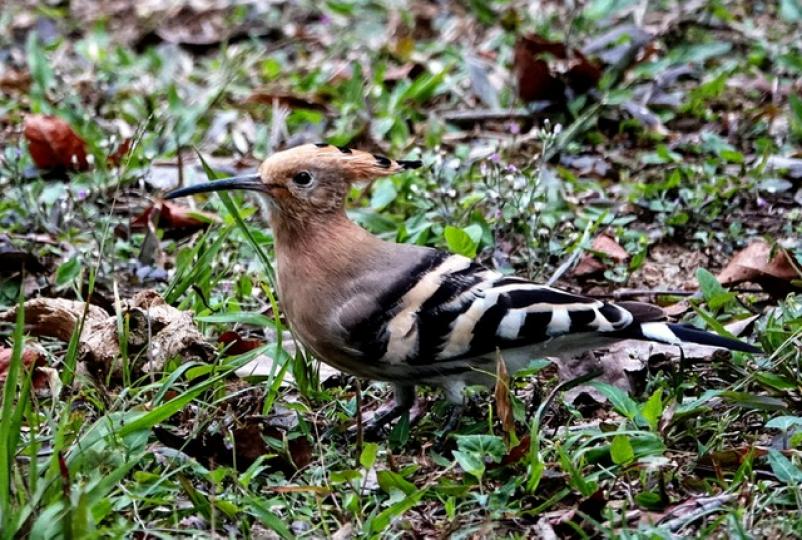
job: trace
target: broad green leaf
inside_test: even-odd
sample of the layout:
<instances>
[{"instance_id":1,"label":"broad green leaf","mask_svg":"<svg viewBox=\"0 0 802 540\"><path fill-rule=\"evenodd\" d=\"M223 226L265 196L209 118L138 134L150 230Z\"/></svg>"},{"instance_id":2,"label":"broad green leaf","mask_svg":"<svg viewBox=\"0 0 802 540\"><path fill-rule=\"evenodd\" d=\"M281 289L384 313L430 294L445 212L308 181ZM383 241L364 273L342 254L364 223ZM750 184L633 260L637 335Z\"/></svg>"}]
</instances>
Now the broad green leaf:
<instances>
[{"instance_id":1,"label":"broad green leaf","mask_svg":"<svg viewBox=\"0 0 802 540\"><path fill-rule=\"evenodd\" d=\"M802 22L802 1L798 0L779 0L779 11L782 18L791 23L795 23Z\"/></svg>"},{"instance_id":2,"label":"broad green leaf","mask_svg":"<svg viewBox=\"0 0 802 540\"><path fill-rule=\"evenodd\" d=\"M444 229L444 236L449 250L455 253L471 258L475 257L478 245L465 230L449 225Z\"/></svg>"},{"instance_id":3,"label":"broad green leaf","mask_svg":"<svg viewBox=\"0 0 802 540\"><path fill-rule=\"evenodd\" d=\"M771 448L768 452L768 461L774 473L780 481L790 485L797 486L802 482L802 471L780 452Z\"/></svg>"},{"instance_id":4,"label":"broad green leaf","mask_svg":"<svg viewBox=\"0 0 802 540\"><path fill-rule=\"evenodd\" d=\"M632 420L637 416L639 411L637 403L624 391L619 388L603 382L597 381L593 381L587 384L595 388L605 396L610 402L617 412Z\"/></svg>"},{"instance_id":5,"label":"broad green leaf","mask_svg":"<svg viewBox=\"0 0 802 540\"><path fill-rule=\"evenodd\" d=\"M761 371L754 374L756 380L765 386L781 391L794 390L798 388L796 383L786 378L771 372Z\"/></svg>"},{"instance_id":6,"label":"broad green leaf","mask_svg":"<svg viewBox=\"0 0 802 540\"><path fill-rule=\"evenodd\" d=\"M409 495L416 491L416 486L397 473L389 470L382 470L377 472L377 480L380 487L383 491L389 495L394 489L402 492L406 495Z\"/></svg>"},{"instance_id":7,"label":"broad green leaf","mask_svg":"<svg viewBox=\"0 0 802 540\"><path fill-rule=\"evenodd\" d=\"M398 194L394 184L392 180L388 178L384 178L376 181L373 185L372 194L370 204L371 208L378 211L383 209L388 206L391 202L395 200Z\"/></svg>"},{"instance_id":8,"label":"broad green leaf","mask_svg":"<svg viewBox=\"0 0 802 540\"><path fill-rule=\"evenodd\" d=\"M335 484L339 484L354 481L362 478L362 473L357 470L352 470L348 470L338 471L332 471L330 474L330 479L331 483Z\"/></svg>"},{"instance_id":9,"label":"broad green leaf","mask_svg":"<svg viewBox=\"0 0 802 540\"><path fill-rule=\"evenodd\" d=\"M485 463L480 455L472 452L459 451L453 451L453 455L459 465L466 473L470 474L478 479L481 479L485 470Z\"/></svg>"},{"instance_id":10,"label":"broad green leaf","mask_svg":"<svg viewBox=\"0 0 802 540\"><path fill-rule=\"evenodd\" d=\"M475 453L483 457L491 457L494 462L499 463L506 453L506 448L502 439L499 436L479 434L480 435L466 435L458 436L458 447L460 451Z\"/></svg>"},{"instance_id":11,"label":"broad green leaf","mask_svg":"<svg viewBox=\"0 0 802 540\"><path fill-rule=\"evenodd\" d=\"M787 432L791 427L798 426L802 426L802 417L794 416L778 416L768 421L765 425L766 428L771 429L779 429L784 432Z\"/></svg>"},{"instance_id":12,"label":"broad green leaf","mask_svg":"<svg viewBox=\"0 0 802 540\"><path fill-rule=\"evenodd\" d=\"M782 400L762 395L758 395L745 392L729 391L724 391L719 394L722 398L735 404L746 408L771 411L778 410L783 410L787 409L787 404Z\"/></svg>"},{"instance_id":13,"label":"broad green leaf","mask_svg":"<svg viewBox=\"0 0 802 540\"><path fill-rule=\"evenodd\" d=\"M378 444L374 443L365 443L365 444L360 455L359 461L363 468L367 469L371 469L374 465L378 450Z\"/></svg>"},{"instance_id":14,"label":"broad green leaf","mask_svg":"<svg viewBox=\"0 0 802 540\"><path fill-rule=\"evenodd\" d=\"M634 451L628 436L624 435L616 435L612 440L610 448L610 452L611 458L616 465L624 465L630 463L634 458Z\"/></svg>"},{"instance_id":15,"label":"broad green leaf","mask_svg":"<svg viewBox=\"0 0 802 540\"><path fill-rule=\"evenodd\" d=\"M662 389L658 388L650 397L645 404L641 405L641 415L652 430L656 430L663 411L662 394Z\"/></svg>"},{"instance_id":16,"label":"broad green leaf","mask_svg":"<svg viewBox=\"0 0 802 540\"><path fill-rule=\"evenodd\" d=\"M62 287L69 284L77 277L80 272L82 267L80 262L77 257L73 257L59 266L56 272L55 281L57 287Z\"/></svg>"},{"instance_id":17,"label":"broad green leaf","mask_svg":"<svg viewBox=\"0 0 802 540\"><path fill-rule=\"evenodd\" d=\"M273 512L268 507L262 500L253 497L247 500L247 511L264 525L271 529L283 539L288 540L294 539L295 535L289 529L282 519Z\"/></svg>"},{"instance_id":18,"label":"broad green leaf","mask_svg":"<svg viewBox=\"0 0 802 540\"><path fill-rule=\"evenodd\" d=\"M418 503L426 492L426 490L418 490L397 503L394 504L380 513L369 521L367 528L374 533L380 533L389 526L393 518L401 515L410 509Z\"/></svg>"},{"instance_id":19,"label":"broad green leaf","mask_svg":"<svg viewBox=\"0 0 802 540\"><path fill-rule=\"evenodd\" d=\"M410 436L410 425L409 414L405 412L399 419L391 431L388 440L391 447L395 449L403 447L408 441Z\"/></svg>"},{"instance_id":20,"label":"broad green leaf","mask_svg":"<svg viewBox=\"0 0 802 540\"><path fill-rule=\"evenodd\" d=\"M696 276L705 301L707 302L711 309L716 310L722 307L735 298L735 294L730 292L720 284L714 275L705 269L699 268L697 271Z\"/></svg>"}]
</instances>

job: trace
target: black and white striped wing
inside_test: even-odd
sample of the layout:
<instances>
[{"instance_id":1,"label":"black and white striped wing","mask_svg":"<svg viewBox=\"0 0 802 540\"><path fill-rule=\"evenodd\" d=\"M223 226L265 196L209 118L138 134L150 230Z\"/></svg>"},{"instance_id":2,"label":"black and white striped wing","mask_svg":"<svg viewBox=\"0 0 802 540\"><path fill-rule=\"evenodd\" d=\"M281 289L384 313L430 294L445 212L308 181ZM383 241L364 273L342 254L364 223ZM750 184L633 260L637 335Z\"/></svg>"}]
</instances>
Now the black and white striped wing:
<instances>
[{"instance_id":1,"label":"black and white striped wing","mask_svg":"<svg viewBox=\"0 0 802 540\"><path fill-rule=\"evenodd\" d=\"M634 322L632 314L622 307L583 297L514 277L507 277L479 265L464 257L433 252L408 272L408 279L394 285L380 295L375 310L363 320L348 329L350 345L363 352L364 356L390 365L439 363L485 355L496 350L530 346L571 333L618 332Z\"/></svg>"}]
</instances>

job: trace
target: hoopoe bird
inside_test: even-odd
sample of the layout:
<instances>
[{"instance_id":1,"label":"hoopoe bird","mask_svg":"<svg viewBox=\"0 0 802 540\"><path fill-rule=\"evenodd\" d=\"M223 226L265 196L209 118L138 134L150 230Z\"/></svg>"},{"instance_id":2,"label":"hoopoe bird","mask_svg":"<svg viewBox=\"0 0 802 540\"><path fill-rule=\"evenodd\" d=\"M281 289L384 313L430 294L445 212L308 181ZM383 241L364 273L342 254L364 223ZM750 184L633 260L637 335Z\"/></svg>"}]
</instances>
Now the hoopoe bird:
<instances>
[{"instance_id":1,"label":"hoopoe bird","mask_svg":"<svg viewBox=\"0 0 802 540\"><path fill-rule=\"evenodd\" d=\"M414 403L416 385L439 386L453 406L447 425L453 427L462 412L464 388L470 385L493 386L498 351L512 374L526 367L531 359L578 353L630 338L669 344L697 343L752 353L761 352L757 347L685 325L664 322L660 308L639 302L609 302L588 298L488 269L467 258L428 247L388 242L373 236L346 216L345 201L352 183L371 180L421 166L421 161L405 161L327 144L307 144L276 153L264 161L255 174L214 181L172 191L165 196L169 199L218 190L251 190L267 196L276 254L278 296L292 332L305 348L321 360L342 371L363 378L391 382L394 392L394 405L368 425L368 435L377 435L387 423L407 412Z\"/></svg>"}]
</instances>

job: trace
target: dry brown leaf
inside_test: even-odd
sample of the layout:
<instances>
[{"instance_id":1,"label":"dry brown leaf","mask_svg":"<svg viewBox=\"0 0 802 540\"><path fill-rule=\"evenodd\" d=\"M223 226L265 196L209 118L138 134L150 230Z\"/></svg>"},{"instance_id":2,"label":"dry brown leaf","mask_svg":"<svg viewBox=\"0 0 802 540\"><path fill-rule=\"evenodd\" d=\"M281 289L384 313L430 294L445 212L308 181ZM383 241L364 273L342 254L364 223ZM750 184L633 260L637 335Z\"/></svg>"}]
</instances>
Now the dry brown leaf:
<instances>
[{"instance_id":1,"label":"dry brown leaf","mask_svg":"<svg viewBox=\"0 0 802 540\"><path fill-rule=\"evenodd\" d=\"M174 358L210 358L213 350L193 323L192 312L178 310L167 304L154 290L143 290L122 305L123 315L129 317L128 349L132 359L137 352L147 353L139 355L144 361L132 367L136 375L161 370L167 361ZM122 372L116 317L97 306L89 305L84 324L79 340L79 360L91 375L119 377ZM37 298L25 302L25 315L26 331L35 336L48 336L68 342L86 309L86 303L63 299ZM16 316L16 307L0 314L0 320L13 321Z\"/></svg>"},{"instance_id":2,"label":"dry brown leaf","mask_svg":"<svg viewBox=\"0 0 802 540\"><path fill-rule=\"evenodd\" d=\"M17 70L10 68L3 71L0 75L0 89L5 93L10 94L15 92L20 93L26 93L28 90L32 81L30 73L26 70Z\"/></svg>"},{"instance_id":3,"label":"dry brown leaf","mask_svg":"<svg viewBox=\"0 0 802 540\"><path fill-rule=\"evenodd\" d=\"M87 159L86 144L73 130L67 122L60 118L54 116L40 115L31 115L26 117L23 133L28 142L29 151L36 166L41 169L64 169L80 171L88 169L89 165Z\"/></svg>"},{"instance_id":4,"label":"dry brown leaf","mask_svg":"<svg viewBox=\"0 0 802 540\"><path fill-rule=\"evenodd\" d=\"M628 252L621 247L613 237L606 233L597 236L594 240L591 246L592 253L586 253L574 269L571 274L576 277L587 277L601 273L609 267L596 256L598 254L618 264L622 264L628 260L630 256Z\"/></svg>"},{"instance_id":5,"label":"dry brown leaf","mask_svg":"<svg viewBox=\"0 0 802 540\"><path fill-rule=\"evenodd\" d=\"M132 146L132 138L129 137L123 140L118 146L113 153L108 156L107 161L108 164L113 167L117 167L121 165L126 157L130 151Z\"/></svg>"},{"instance_id":6,"label":"dry brown leaf","mask_svg":"<svg viewBox=\"0 0 802 540\"><path fill-rule=\"evenodd\" d=\"M157 227L165 231L164 238L173 239L183 238L205 228L211 223L219 222L217 216L209 213L198 211L167 201L156 201L131 221L131 229L137 231L147 230L149 221L158 212L156 221Z\"/></svg>"},{"instance_id":7,"label":"dry brown leaf","mask_svg":"<svg viewBox=\"0 0 802 540\"><path fill-rule=\"evenodd\" d=\"M0 239L0 275L7 274L16 274L24 269L26 273L31 274L43 273L47 270L46 263L34 254L27 250L22 249L18 249L12 245Z\"/></svg>"},{"instance_id":8,"label":"dry brown leaf","mask_svg":"<svg viewBox=\"0 0 802 540\"><path fill-rule=\"evenodd\" d=\"M758 284L771 294L778 296L782 296L794 289L792 280L802 279L802 276L793 265L791 257L784 249L778 247L772 257L772 247L763 240L757 240L736 254L730 262L721 272L718 276L718 281L725 286L733 286L745 282L753 282Z\"/></svg>"},{"instance_id":9,"label":"dry brown leaf","mask_svg":"<svg viewBox=\"0 0 802 540\"><path fill-rule=\"evenodd\" d=\"M257 348L261 346L265 343L263 340L255 339L251 340L242 338L236 331L226 331L218 336L218 343L222 343L226 346L225 353L232 355L240 355Z\"/></svg>"},{"instance_id":10,"label":"dry brown leaf","mask_svg":"<svg viewBox=\"0 0 802 540\"><path fill-rule=\"evenodd\" d=\"M497 352L496 373L496 382L494 394L497 415L502 426L502 429L506 437L515 430L515 426L512 407L510 402L509 389L509 385L510 377L504 360L500 351Z\"/></svg>"},{"instance_id":11,"label":"dry brown leaf","mask_svg":"<svg viewBox=\"0 0 802 540\"><path fill-rule=\"evenodd\" d=\"M567 87L577 93L584 93L597 85L602 73L601 69L578 50L567 48L564 43L550 41L533 34L519 37L515 45L514 56L514 65L518 86L518 96L526 102L541 101L549 101L563 104L567 100L566 91Z\"/></svg>"}]
</instances>

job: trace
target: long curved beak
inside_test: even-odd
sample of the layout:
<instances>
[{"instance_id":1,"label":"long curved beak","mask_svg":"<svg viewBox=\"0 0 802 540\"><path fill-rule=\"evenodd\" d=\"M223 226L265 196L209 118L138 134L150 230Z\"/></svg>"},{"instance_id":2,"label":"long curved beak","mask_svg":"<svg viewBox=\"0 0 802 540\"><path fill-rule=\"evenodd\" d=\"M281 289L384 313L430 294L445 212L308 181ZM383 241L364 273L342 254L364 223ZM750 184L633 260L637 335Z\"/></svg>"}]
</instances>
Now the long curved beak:
<instances>
[{"instance_id":1,"label":"long curved beak","mask_svg":"<svg viewBox=\"0 0 802 540\"><path fill-rule=\"evenodd\" d=\"M200 184L174 190L169 192L165 195L165 199L172 199L202 193L229 190L249 190L253 191L266 192L266 187L258 173L227 178L213 181L205 184Z\"/></svg>"}]
</instances>

